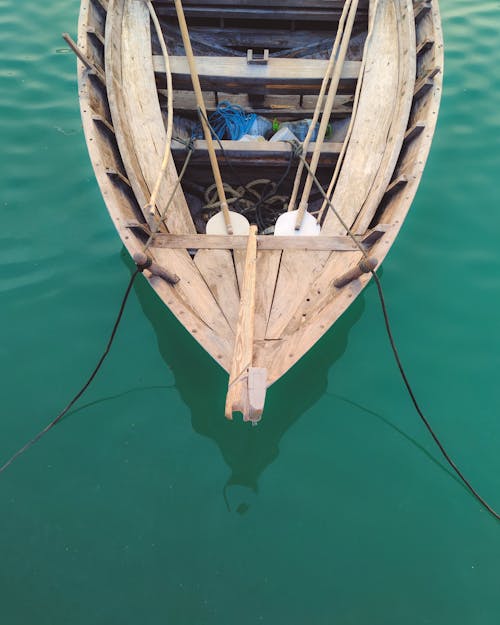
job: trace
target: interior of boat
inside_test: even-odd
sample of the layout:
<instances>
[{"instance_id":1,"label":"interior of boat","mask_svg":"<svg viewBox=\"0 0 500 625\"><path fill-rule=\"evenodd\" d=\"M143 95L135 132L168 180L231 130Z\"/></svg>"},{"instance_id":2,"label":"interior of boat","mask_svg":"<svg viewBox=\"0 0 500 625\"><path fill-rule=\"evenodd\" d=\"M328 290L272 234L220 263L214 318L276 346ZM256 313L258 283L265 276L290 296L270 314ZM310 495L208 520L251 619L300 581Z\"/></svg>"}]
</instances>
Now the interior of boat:
<instances>
[{"instance_id":1,"label":"interior of boat","mask_svg":"<svg viewBox=\"0 0 500 625\"><path fill-rule=\"evenodd\" d=\"M417 190L434 133L441 92L443 49L437 0L223 0L182 0L188 29L180 27L178 0L82 0L78 43L80 104L88 149L108 211L130 255L148 251L153 262L180 277L174 286L146 269L144 276L176 317L230 375L226 415L231 415L231 406L243 406L243 413L258 418L259 411L245 409L252 390L266 388L284 374L331 326L361 292L395 240ZM319 217L321 236L273 236L278 216L291 206L300 208L305 195L310 218ZM205 234L208 221L223 213L220 189L216 189L213 144L230 210L245 215L253 226L242 236L228 232ZM273 136L314 119L315 111L327 135L320 152L321 132L317 141L274 140ZM239 111L247 138L223 133L214 138L203 123L203 114L212 125L229 112ZM316 159L318 186L306 177L306 163ZM299 165L303 164L299 200L293 198ZM368 256L372 262L368 272L352 274ZM195 74L189 62L191 46L196 63ZM254 123L265 129L253 134ZM202 92L203 113L197 93ZM193 87L197 75L201 89Z\"/></svg>"},{"instance_id":2,"label":"interior of boat","mask_svg":"<svg viewBox=\"0 0 500 625\"><path fill-rule=\"evenodd\" d=\"M290 128L299 141L304 140L304 121L310 122L317 104L318 94L341 18L344 2L313 0L305 2L279 0L271 4L262 0L234 3L222 0L183 0L184 8L208 117L211 122L222 117L222 130L218 130L215 145L222 177L231 210L241 213L252 223L256 223L260 234L272 234L277 217L286 209L297 167L291 143L273 139L279 129ZM158 1L154 5L168 49L174 89L174 124L172 153L179 172L187 156L186 144L195 136L198 140L183 182L183 188L197 231L203 233L208 219L218 210L217 195L206 145L201 132L200 119L175 8L172 2ZM361 0L358 6L346 56L316 174L326 190L339 156L351 117L354 95L368 29L368 0ZM168 102L162 50L157 34L152 30L154 63L160 103L166 119ZM257 131L236 140L224 123L228 113L241 119L253 120ZM323 198L314 186L309 197L309 211L317 217ZM309 158L315 148L315 141L311 141L307 150Z\"/></svg>"}]
</instances>

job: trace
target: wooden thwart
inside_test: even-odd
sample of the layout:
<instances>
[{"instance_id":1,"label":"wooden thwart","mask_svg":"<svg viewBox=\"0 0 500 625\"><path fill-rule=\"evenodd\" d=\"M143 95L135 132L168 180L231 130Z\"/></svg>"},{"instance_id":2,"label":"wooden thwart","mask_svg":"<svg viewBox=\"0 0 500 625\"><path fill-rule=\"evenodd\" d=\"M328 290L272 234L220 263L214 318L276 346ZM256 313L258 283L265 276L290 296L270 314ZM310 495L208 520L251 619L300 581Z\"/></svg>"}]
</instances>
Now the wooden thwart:
<instances>
[{"instance_id":1,"label":"wooden thwart","mask_svg":"<svg viewBox=\"0 0 500 625\"><path fill-rule=\"evenodd\" d=\"M282 236L256 235L257 246L258 250L285 250L283 249L322 251L355 251L359 249L350 236ZM159 248L182 249L242 250L247 248L248 237L243 235L218 235L157 233L151 246L152 249ZM366 247L373 245L390 227L385 224L380 224L362 236L356 236L356 239ZM126 223L127 228L143 230L146 234L150 234L147 224L131 220Z\"/></svg>"},{"instance_id":2,"label":"wooden thwart","mask_svg":"<svg viewBox=\"0 0 500 625\"><path fill-rule=\"evenodd\" d=\"M267 64L257 65L248 64L246 57L222 57L196 56L196 65L202 89L222 91L229 93L278 93L291 94L296 93L311 94L319 91L328 64L327 60L300 58L270 58ZM189 65L185 56L171 56L170 60L174 89L190 90L192 86ZM338 93L352 93L360 70L360 61L348 61L343 64ZM154 72L165 73L165 64L162 56L153 55Z\"/></svg>"}]
</instances>

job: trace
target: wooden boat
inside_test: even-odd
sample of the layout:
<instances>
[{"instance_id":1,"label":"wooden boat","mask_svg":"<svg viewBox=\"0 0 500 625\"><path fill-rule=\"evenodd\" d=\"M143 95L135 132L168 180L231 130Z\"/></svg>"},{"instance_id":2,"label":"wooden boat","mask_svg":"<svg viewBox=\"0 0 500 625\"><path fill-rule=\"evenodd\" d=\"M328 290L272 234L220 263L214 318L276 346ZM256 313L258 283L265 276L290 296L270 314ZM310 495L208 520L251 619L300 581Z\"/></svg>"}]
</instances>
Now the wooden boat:
<instances>
[{"instance_id":1,"label":"wooden boat","mask_svg":"<svg viewBox=\"0 0 500 625\"><path fill-rule=\"evenodd\" d=\"M174 3L163 0L82 0L77 47L80 104L85 135L94 170L113 223L131 256L146 251L155 264L144 272L153 289L190 333L230 376L225 414L231 419L233 410L242 412L245 420L258 421L262 412L266 388L283 375L333 324L372 278L356 269L367 255L375 267L382 262L402 225L418 186L434 133L441 92L443 45L437 0L236 0L184 0L184 9L208 116L225 100L278 123L313 117L315 110L323 107L334 136L323 142L315 176L331 202L327 204L313 179L307 209L322 222L319 236L273 236L272 227L279 213L286 210L300 162L291 144L284 142L223 140L215 144L218 165L234 212L244 213L259 224L259 234L205 234L205 219L219 210L207 141L197 140L180 185L178 175L188 156L185 140L197 119L198 106ZM306 160L313 161L318 141L304 144ZM160 276L158 266L179 277L174 285ZM325 105L331 90L332 109L329 115Z\"/></svg>"}]
</instances>

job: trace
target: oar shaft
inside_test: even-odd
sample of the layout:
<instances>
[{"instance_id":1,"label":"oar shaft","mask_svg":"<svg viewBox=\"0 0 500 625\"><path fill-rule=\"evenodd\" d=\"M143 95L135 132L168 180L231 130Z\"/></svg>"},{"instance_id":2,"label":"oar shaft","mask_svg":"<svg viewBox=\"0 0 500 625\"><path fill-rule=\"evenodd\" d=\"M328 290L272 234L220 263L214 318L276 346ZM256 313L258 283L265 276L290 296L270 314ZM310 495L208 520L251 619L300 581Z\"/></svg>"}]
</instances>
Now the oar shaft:
<instances>
[{"instance_id":1,"label":"oar shaft","mask_svg":"<svg viewBox=\"0 0 500 625\"><path fill-rule=\"evenodd\" d=\"M173 93L172 76L169 59L168 51L159 21L153 6L150 0L147 0L147 6L159 40L165 64L167 81L168 107L166 139L162 164L149 199L148 205L151 218L154 216L156 202L164 174L167 168L170 156L171 144L173 128Z\"/></svg>"},{"instance_id":2,"label":"oar shaft","mask_svg":"<svg viewBox=\"0 0 500 625\"><path fill-rule=\"evenodd\" d=\"M233 233L229 211L219 167L212 139L211 131L207 122L207 115L200 83L193 52L181 0L174 0L181 34L192 79L193 89L195 94L197 105L201 112L201 122L203 131L207 146L210 162L225 223L228 234Z\"/></svg>"},{"instance_id":3,"label":"oar shaft","mask_svg":"<svg viewBox=\"0 0 500 625\"><path fill-rule=\"evenodd\" d=\"M351 0L346 0L339 23L330 58L322 82L310 127L302 144L302 149L303 153L307 153L308 147L319 117L328 85L330 81L335 64L339 46L344 28L345 23L351 2ZM297 170L294 182L292 193L289 200L288 209L290 211L294 210L296 202L304 165L300 160Z\"/></svg>"},{"instance_id":4,"label":"oar shaft","mask_svg":"<svg viewBox=\"0 0 500 625\"><path fill-rule=\"evenodd\" d=\"M321 153L322 145L333 106L334 99L336 95L343 65L345 60L352 30L357 11L359 0L353 0L349 10L346 27L343 33L338 56L333 73L319 129L315 147L311 158L310 169L305 184L300 204L298 210L295 228L299 229L306 209L315 174Z\"/></svg>"}]
</instances>

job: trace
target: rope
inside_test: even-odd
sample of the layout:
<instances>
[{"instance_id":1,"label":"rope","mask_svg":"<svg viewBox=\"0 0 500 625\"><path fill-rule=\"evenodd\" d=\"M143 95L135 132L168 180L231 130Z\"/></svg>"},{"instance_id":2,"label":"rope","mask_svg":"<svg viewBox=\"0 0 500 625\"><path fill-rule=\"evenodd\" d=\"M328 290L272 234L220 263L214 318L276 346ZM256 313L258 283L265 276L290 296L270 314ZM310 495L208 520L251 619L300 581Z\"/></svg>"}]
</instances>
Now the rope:
<instances>
[{"instance_id":1,"label":"rope","mask_svg":"<svg viewBox=\"0 0 500 625\"><path fill-rule=\"evenodd\" d=\"M213 138L220 139L238 140L248 132L257 117L256 113L246 113L241 106L233 104L225 100L220 102L213 113L209 116L207 121L213 135ZM203 130L200 122L193 131L193 138L203 139Z\"/></svg>"},{"instance_id":2,"label":"rope","mask_svg":"<svg viewBox=\"0 0 500 625\"><path fill-rule=\"evenodd\" d=\"M57 425L74 405L79 400L89 387L97 375L110 351L111 347L113 343L127 303L133 285L138 274L149 268L153 262L148 258L146 262L142 265L138 264L130 279L121 302L118 313L105 349L87 380L66 406L48 425L22 447L0 467L0 474L4 472L15 460L26 452L56 425ZM193 143L187 144L188 155L167 203L158 220L155 220L155 226L143 248L144 252L148 249L157 233L160 226L164 221L166 213L172 201L184 175L194 150Z\"/></svg>"},{"instance_id":3,"label":"rope","mask_svg":"<svg viewBox=\"0 0 500 625\"><path fill-rule=\"evenodd\" d=\"M418 402L408 377L402 363L392 330L382 286L379 278L374 269L369 269L375 282L382 311L386 330L394 358L405 386L416 411L431 436L445 459L469 491L490 514L496 519L500 521L500 516L476 490L458 467L450 456L434 431L429 421L425 415ZM350 238L351 238L365 258L369 259L365 250L335 208L325 192L316 176L313 173L313 181L323 196L328 207L338 219ZM310 174L311 172L309 165L303 155L299 153L299 157Z\"/></svg>"},{"instance_id":4,"label":"rope","mask_svg":"<svg viewBox=\"0 0 500 625\"><path fill-rule=\"evenodd\" d=\"M37 442L58 423L59 423L78 400L85 392L93 381L108 355L113 342L125 308L125 306L136 278L141 271L138 267L132 275L130 279L124 295L122 299L118 314L115 320L112 331L104 351L96 365L85 383L81 388L60 413L41 431L21 448L6 462L0 468L0 474L4 472L17 458L23 454Z\"/></svg>"}]
</instances>

